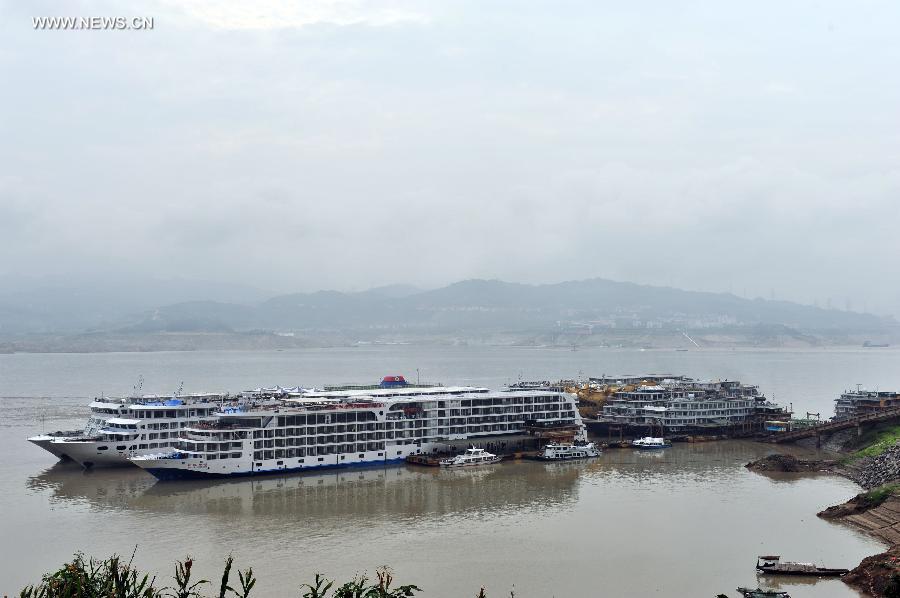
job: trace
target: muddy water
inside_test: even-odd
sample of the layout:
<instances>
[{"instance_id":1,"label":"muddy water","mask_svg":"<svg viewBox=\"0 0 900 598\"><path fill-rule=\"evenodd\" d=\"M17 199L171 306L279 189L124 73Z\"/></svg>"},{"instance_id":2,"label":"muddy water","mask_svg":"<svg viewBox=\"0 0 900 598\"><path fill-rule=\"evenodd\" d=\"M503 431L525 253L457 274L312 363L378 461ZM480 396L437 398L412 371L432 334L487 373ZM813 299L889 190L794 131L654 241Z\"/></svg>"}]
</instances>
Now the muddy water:
<instances>
[{"instance_id":1,"label":"muddy water","mask_svg":"<svg viewBox=\"0 0 900 598\"><path fill-rule=\"evenodd\" d=\"M79 423L91 388L127 393L132 380L143 374L154 391L194 371L196 382L184 384L188 390L234 389L266 384L320 384L327 381L366 380L384 372L410 372L422 364L446 382L474 382L495 387L505 381L504 373L552 377L543 367L591 369L596 373L638 369L645 354L593 354L505 350L414 351L404 347L363 353L333 351L261 354L226 353L81 356L0 356L0 394L5 416L0 421L0 592L12 593L78 549L90 554L129 553L138 545L137 561L145 567L166 575L174 558L190 553L207 577L215 575L223 555L233 552L239 565L252 565L259 576L258 597L296 595L295 588L317 571L343 579L388 563L399 579L421 585L431 597L473 596L483 584L491 596L543 597L558 596L710 596L759 583L753 569L756 554L771 553L832 566L851 566L882 546L848 527L816 519L815 512L859 492L851 481L824 475L764 475L748 472L742 465L772 449L749 441L677 445L661 453L611 449L594 461L568 464L504 463L467 471L443 471L408 466L300 476L214 482L160 483L137 469L83 472L76 467L53 464L53 458L22 440L32 433ZM873 358L897 372L895 354L835 357L831 354L763 354L693 356L694 362L648 365L699 376L716 367L729 370L721 374L759 382L767 393L791 394L795 402L823 405L842 389L838 377L852 382L876 370ZM781 584L793 597L856 596L838 580L792 580ZM449 370L469 372L453 379Z\"/></svg>"}]
</instances>

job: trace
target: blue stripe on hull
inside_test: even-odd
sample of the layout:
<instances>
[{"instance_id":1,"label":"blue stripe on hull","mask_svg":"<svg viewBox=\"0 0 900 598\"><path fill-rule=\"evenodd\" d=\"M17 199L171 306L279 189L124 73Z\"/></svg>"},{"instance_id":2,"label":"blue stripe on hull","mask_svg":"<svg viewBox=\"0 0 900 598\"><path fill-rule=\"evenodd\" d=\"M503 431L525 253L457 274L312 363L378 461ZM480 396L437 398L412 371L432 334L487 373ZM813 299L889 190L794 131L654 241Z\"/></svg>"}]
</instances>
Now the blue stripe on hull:
<instances>
[{"instance_id":1,"label":"blue stripe on hull","mask_svg":"<svg viewBox=\"0 0 900 598\"><path fill-rule=\"evenodd\" d=\"M399 465L405 463L405 457L361 463L314 465L313 466L240 472L223 474L190 469L160 468L145 468L146 471L162 481L197 479L216 479L257 476L269 476L308 472L315 472L330 469L357 469L379 467L390 465Z\"/></svg>"}]
</instances>

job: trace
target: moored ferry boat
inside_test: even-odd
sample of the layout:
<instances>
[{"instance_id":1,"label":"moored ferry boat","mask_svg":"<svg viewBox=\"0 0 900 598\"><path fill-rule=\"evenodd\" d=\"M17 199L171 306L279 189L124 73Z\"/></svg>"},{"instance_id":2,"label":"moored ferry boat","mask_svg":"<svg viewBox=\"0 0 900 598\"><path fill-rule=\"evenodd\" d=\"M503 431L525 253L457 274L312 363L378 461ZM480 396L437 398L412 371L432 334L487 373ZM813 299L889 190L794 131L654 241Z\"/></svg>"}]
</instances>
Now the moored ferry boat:
<instances>
[{"instance_id":1,"label":"moored ferry boat","mask_svg":"<svg viewBox=\"0 0 900 598\"><path fill-rule=\"evenodd\" d=\"M556 427L571 430L577 440L586 441L584 426L578 413L575 396L555 387L531 386L495 391L478 387L409 387L400 384L370 389L348 388L336 391L313 391L279 400L276 404L218 411L213 420L186 427L181 433L174 450L134 456L131 461L161 479L240 476L352 466L373 466L404 462L409 455L429 455L448 451L462 443L471 444L495 441L501 445L528 437L530 429Z\"/></svg>"},{"instance_id":2,"label":"moored ferry boat","mask_svg":"<svg viewBox=\"0 0 900 598\"><path fill-rule=\"evenodd\" d=\"M442 467L461 467L483 465L500 462L501 457L495 454L488 452L482 448L470 447L466 452L440 461L439 464Z\"/></svg>"},{"instance_id":3,"label":"moored ferry boat","mask_svg":"<svg viewBox=\"0 0 900 598\"><path fill-rule=\"evenodd\" d=\"M552 443L545 446L543 451L537 458L541 460L552 461L580 459L598 457L601 451L592 443L582 444L564 444Z\"/></svg>"},{"instance_id":4,"label":"moored ferry boat","mask_svg":"<svg viewBox=\"0 0 900 598\"><path fill-rule=\"evenodd\" d=\"M646 450L662 449L671 447L671 443L663 438L659 437L643 437L633 441L632 446L639 449Z\"/></svg>"},{"instance_id":5,"label":"moored ferry boat","mask_svg":"<svg viewBox=\"0 0 900 598\"><path fill-rule=\"evenodd\" d=\"M214 393L196 393L167 398L153 395L125 398L96 398L90 405L92 415L83 433L76 435L59 434L54 436L29 438L30 441L59 457L74 460L86 468L98 466L129 466L131 456L154 453L173 448L183 428L209 418L220 409L225 395Z\"/></svg>"}]
</instances>

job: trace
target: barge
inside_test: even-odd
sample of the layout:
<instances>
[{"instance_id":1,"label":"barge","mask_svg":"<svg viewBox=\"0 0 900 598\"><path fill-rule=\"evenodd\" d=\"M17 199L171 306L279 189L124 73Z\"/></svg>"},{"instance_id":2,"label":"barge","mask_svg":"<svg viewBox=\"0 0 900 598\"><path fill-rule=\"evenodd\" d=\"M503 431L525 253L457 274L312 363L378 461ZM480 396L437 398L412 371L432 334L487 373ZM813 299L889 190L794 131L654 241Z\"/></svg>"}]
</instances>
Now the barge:
<instances>
[{"instance_id":1,"label":"barge","mask_svg":"<svg viewBox=\"0 0 900 598\"><path fill-rule=\"evenodd\" d=\"M829 576L837 577L847 574L850 570L842 568L833 568L819 567L811 563L802 563L786 561L782 563L780 555L762 555L757 558L756 569L760 574L769 575L810 576L824 577Z\"/></svg>"}]
</instances>

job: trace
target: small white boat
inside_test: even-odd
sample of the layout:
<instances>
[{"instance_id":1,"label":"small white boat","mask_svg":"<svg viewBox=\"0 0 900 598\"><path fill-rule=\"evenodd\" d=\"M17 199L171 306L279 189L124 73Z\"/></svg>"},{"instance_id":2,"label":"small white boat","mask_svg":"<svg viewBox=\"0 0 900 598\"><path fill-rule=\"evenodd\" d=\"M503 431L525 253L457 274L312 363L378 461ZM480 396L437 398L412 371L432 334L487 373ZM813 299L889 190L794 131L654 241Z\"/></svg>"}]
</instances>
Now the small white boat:
<instances>
[{"instance_id":1,"label":"small white boat","mask_svg":"<svg viewBox=\"0 0 900 598\"><path fill-rule=\"evenodd\" d=\"M589 443L581 445L569 444L560 444L552 443L546 445L542 454L538 458L542 460L552 461L580 459L598 457L600 452L593 443Z\"/></svg>"},{"instance_id":2,"label":"small white boat","mask_svg":"<svg viewBox=\"0 0 900 598\"><path fill-rule=\"evenodd\" d=\"M644 437L635 440L632 442L632 446L639 449L651 450L654 449L662 449L671 447L671 443L663 438L657 437Z\"/></svg>"},{"instance_id":3,"label":"small white boat","mask_svg":"<svg viewBox=\"0 0 900 598\"><path fill-rule=\"evenodd\" d=\"M457 455L451 458L441 460L439 463L441 467L459 467L481 465L495 463L500 461L502 458L483 449L473 447L468 449L465 453Z\"/></svg>"}]
</instances>

